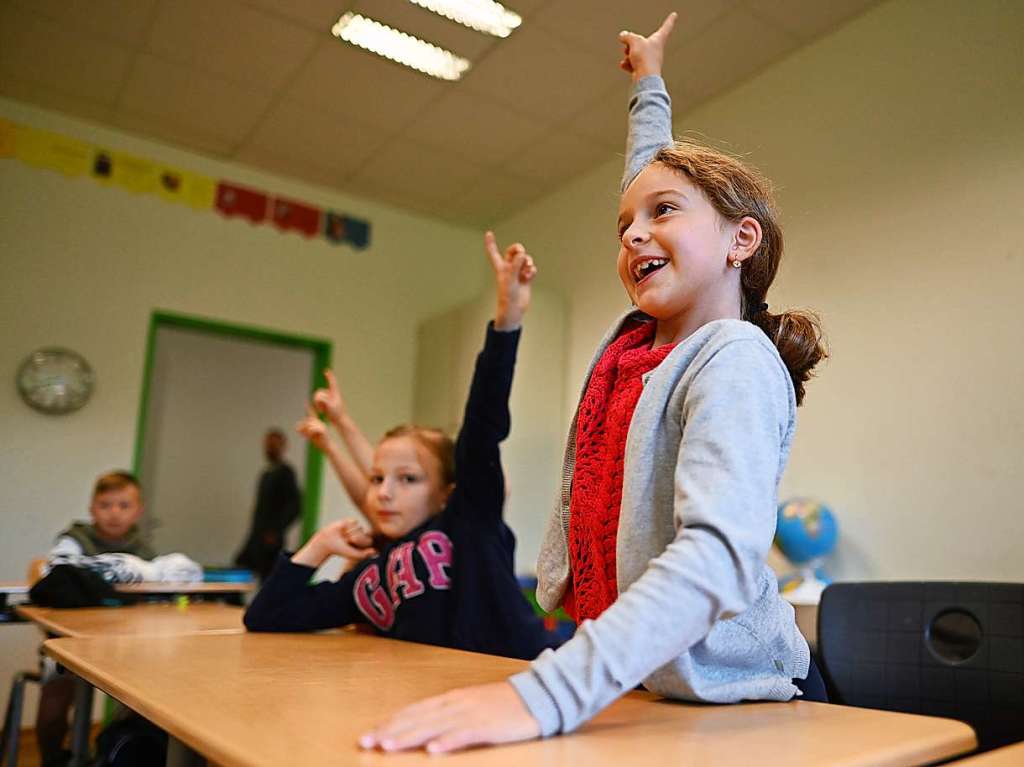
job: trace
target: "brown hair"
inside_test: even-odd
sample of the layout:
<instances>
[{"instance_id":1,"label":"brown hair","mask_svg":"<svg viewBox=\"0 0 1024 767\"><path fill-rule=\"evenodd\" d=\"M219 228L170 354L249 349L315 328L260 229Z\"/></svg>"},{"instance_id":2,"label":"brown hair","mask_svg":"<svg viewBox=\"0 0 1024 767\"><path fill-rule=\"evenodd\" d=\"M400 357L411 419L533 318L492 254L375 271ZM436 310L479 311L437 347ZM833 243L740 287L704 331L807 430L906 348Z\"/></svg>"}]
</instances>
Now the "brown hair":
<instances>
[{"instance_id":1,"label":"brown hair","mask_svg":"<svg viewBox=\"0 0 1024 767\"><path fill-rule=\"evenodd\" d=\"M93 491L93 499L99 495L108 492L118 490L131 486L136 487L141 499L141 486L137 478L132 473L117 470L106 473L97 478Z\"/></svg>"},{"instance_id":2,"label":"brown hair","mask_svg":"<svg viewBox=\"0 0 1024 767\"><path fill-rule=\"evenodd\" d=\"M412 438L434 456L439 462L441 473L442 484L446 486L455 482L455 448L453 440L441 429L432 427L425 427L412 424L402 424L387 431L381 441L393 438L406 437Z\"/></svg>"},{"instance_id":3,"label":"brown hair","mask_svg":"<svg viewBox=\"0 0 1024 767\"><path fill-rule=\"evenodd\" d=\"M814 366L828 355L823 340L819 317L811 312L798 310L772 314L765 307L766 294L776 275L783 250L783 238L770 183L764 176L735 158L712 148L686 141L677 141L671 146L661 149L652 161L681 173L704 193L711 204L724 219L735 223L748 216L758 220L762 230L762 241L752 256L743 261L741 269L741 316L761 328L775 345L792 378L798 406L803 401L806 381L811 377Z\"/></svg>"}]
</instances>

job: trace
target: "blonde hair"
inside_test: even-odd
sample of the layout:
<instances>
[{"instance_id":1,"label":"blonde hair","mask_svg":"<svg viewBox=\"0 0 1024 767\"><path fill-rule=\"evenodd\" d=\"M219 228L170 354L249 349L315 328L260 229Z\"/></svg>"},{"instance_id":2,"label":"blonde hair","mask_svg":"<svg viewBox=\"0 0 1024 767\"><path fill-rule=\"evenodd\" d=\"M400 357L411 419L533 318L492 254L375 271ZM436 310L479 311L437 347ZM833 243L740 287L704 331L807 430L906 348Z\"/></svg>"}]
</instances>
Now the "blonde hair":
<instances>
[{"instance_id":1,"label":"blonde hair","mask_svg":"<svg viewBox=\"0 0 1024 767\"><path fill-rule=\"evenodd\" d=\"M828 355L823 340L819 317L811 312L797 310L774 314L768 312L765 303L768 290L775 278L783 251L783 237L770 183L763 175L731 156L713 148L687 141L679 141L659 151L652 161L680 173L701 190L718 213L727 221L735 223L748 216L758 221L762 230L762 241L753 255L741 263L741 316L761 328L775 345L791 376L798 406L803 401L806 381L810 378L815 365Z\"/></svg>"},{"instance_id":2,"label":"blonde hair","mask_svg":"<svg viewBox=\"0 0 1024 767\"><path fill-rule=\"evenodd\" d=\"M94 499L101 494L125 488L131 486L136 488L141 500L141 486L137 478L132 474L126 471L119 471L114 471L108 472L98 477L94 485L93 494Z\"/></svg>"}]
</instances>

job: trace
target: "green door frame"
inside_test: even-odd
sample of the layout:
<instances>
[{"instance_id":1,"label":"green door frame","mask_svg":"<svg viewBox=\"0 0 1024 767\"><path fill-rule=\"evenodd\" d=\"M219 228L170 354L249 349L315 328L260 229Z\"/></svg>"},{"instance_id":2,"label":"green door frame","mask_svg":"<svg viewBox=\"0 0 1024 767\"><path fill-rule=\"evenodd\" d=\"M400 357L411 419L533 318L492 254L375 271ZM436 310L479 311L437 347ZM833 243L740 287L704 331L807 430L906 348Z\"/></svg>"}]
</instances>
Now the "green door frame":
<instances>
[{"instance_id":1,"label":"green door frame","mask_svg":"<svg viewBox=\"0 0 1024 767\"><path fill-rule=\"evenodd\" d=\"M310 395L315 389L327 385L322 372L331 365L332 343L323 339L284 333L272 330L177 313L158 309L153 312L149 322L133 459L133 472L139 477L142 469L152 375L154 366L156 333L160 327L172 327L273 345L307 349L314 353L310 378ZM301 536L304 543L317 531L323 467L322 455L311 443L307 443L306 468L302 498L302 519Z\"/></svg>"}]
</instances>

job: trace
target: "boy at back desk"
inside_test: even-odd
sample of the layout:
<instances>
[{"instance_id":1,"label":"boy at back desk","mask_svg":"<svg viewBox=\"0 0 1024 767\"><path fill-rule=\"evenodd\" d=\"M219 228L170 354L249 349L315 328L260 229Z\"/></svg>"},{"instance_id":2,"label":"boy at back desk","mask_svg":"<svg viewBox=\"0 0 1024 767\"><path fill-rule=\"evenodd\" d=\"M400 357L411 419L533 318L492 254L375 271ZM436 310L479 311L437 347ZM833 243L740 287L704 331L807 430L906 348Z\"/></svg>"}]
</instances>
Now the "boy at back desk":
<instances>
[{"instance_id":1,"label":"boy at back desk","mask_svg":"<svg viewBox=\"0 0 1024 767\"><path fill-rule=\"evenodd\" d=\"M144 539L137 525L144 509L139 482L131 473L113 470L102 475L96 480L89 509L91 522L76 522L59 534L47 557L48 566L69 559L117 553L133 555L147 560L156 557L155 552ZM43 682L36 723L36 730L43 767L67 764L71 753L63 748L74 694L74 680L69 674L52 674Z\"/></svg>"}]
</instances>

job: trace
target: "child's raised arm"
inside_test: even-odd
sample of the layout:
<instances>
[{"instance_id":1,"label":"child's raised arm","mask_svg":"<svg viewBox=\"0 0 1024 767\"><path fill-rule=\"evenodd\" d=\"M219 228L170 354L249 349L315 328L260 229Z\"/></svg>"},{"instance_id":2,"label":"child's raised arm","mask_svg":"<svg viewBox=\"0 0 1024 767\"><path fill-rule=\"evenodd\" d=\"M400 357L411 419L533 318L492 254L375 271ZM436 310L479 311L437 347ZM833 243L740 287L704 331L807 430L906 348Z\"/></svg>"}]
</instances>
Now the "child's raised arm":
<instances>
[{"instance_id":1,"label":"child's raised arm","mask_svg":"<svg viewBox=\"0 0 1024 767\"><path fill-rule=\"evenodd\" d=\"M314 393L313 404L318 412L325 415L338 432L359 469L365 474L369 474L373 458L373 447L349 413L333 372L330 369L323 371L329 387L319 389Z\"/></svg>"},{"instance_id":2,"label":"child's raised arm","mask_svg":"<svg viewBox=\"0 0 1024 767\"><path fill-rule=\"evenodd\" d=\"M485 234L485 251L493 269L496 293L496 306L492 329L488 328L484 346L477 358L461 426L455 447L455 490L465 501L459 508L472 509L472 516L481 523L500 522L504 501L504 479L500 461L500 444L510 432L509 400L522 319L530 304L532 281L537 273L532 258L520 243L513 244L502 253L498 248L492 231Z\"/></svg>"},{"instance_id":3,"label":"child's raised arm","mask_svg":"<svg viewBox=\"0 0 1024 767\"><path fill-rule=\"evenodd\" d=\"M335 473L353 504L362 514L369 483L367 472L358 465L354 458L341 449L339 445L330 439L326 426L309 404L306 405L307 416L296 424L296 431L304 437L322 452L328 459ZM334 380L332 375L328 380Z\"/></svg>"},{"instance_id":4,"label":"child's raised arm","mask_svg":"<svg viewBox=\"0 0 1024 767\"><path fill-rule=\"evenodd\" d=\"M665 48L678 16L675 12L669 14L658 30L646 37L627 31L620 32L619 39L624 47L620 68L632 75L633 90L629 104L629 125L627 141L627 156L621 188L625 189L632 180L662 148L673 142L671 101L661 77Z\"/></svg>"}]
</instances>

